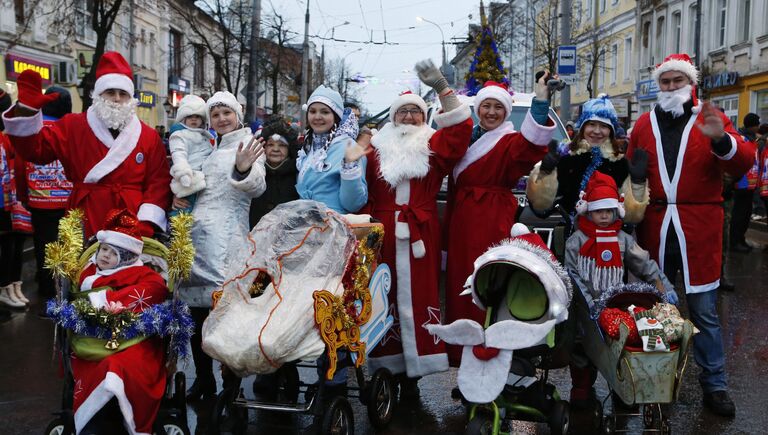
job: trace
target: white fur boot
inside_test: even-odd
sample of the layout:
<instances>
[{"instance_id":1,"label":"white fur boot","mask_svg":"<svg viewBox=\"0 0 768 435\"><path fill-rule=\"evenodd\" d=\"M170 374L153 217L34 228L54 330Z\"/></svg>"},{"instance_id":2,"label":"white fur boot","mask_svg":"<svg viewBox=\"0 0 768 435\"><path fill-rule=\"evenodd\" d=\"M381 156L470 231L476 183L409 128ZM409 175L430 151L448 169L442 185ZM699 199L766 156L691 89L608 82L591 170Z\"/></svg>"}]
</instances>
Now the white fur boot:
<instances>
[{"instance_id":1,"label":"white fur boot","mask_svg":"<svg viewBox=\"0 0 768 435\"><path fill-rule=\"evenodd\" d=\"M14 294L16 298L17 299L25 303L25 304L29 304L30 301L25 296L22 292L21 288L22 284L22 281L17 281L12 283L13 289Z\"/></svg>"}]
</instances>

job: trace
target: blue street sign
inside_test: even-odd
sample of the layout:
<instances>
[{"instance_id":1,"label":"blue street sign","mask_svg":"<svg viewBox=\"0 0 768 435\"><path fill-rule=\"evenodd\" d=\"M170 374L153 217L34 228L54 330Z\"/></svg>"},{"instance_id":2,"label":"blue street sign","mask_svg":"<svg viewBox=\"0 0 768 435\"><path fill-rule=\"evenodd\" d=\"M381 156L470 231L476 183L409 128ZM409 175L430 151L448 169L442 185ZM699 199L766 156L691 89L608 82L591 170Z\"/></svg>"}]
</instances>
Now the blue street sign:
<instances>
[{"instance_id":1,"label":"blue street sign","mask_svg":"<svg viewBox=\"0 0 768 435\"><path fill-rule=\"evenodd\" d=\"M557 73L562 76L565 75L571 75L576 74L576 63L577 57L576 50L576 46L571 45L569 46L560 46L558 49L558 66Z\"/></svg>"}]
</instances>

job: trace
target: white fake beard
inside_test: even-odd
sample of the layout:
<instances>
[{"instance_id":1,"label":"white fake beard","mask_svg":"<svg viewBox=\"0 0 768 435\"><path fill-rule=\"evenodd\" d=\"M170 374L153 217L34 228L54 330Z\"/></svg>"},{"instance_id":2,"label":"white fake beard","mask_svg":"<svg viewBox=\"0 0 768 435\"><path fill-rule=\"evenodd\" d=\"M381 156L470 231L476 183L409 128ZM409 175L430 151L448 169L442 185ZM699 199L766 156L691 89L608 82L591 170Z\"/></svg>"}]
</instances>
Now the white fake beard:
<instances>
[{"instance_id":1,"label":"white fake beard","mask_svg":"<svg viewBox=\"0 0 768 435\"><path fill-rule=\"evenodd\" d=\"M658 94L658 104L663 111L671 113L676 118L683 115L684 111L683 105L691 99L692 86L690 84L674 91L665 92L661 90Z\"/></svg>"},{"instance_id":2,"label":"white fake beard","mask_svg":"<svg viewBox=\"0 0 768 435\"><path fill-rule=\"evenodd\" d=\"M97 117L104 122L109 129L118 130L122 130L136 115L137 99L131 98L128 103L123 104L113 102L98 95L93 97L93 102L92 106Z\"/></svg>"},{"instance_id":3,"label":"white fake beard","mask_svg":"<svg viewBox=\"0 0 768 435\"><path fill-rule=\"evenodd\" d=\"M429 158L432 153L429 147L429 140L435 131L425 124L420 126L402 124L396 126L392 123L388 123L372 138L371 142L376 149L380 165L380 177L394 188L402 181L425 176L429 170Z\"/></svg>"}]
</instances>

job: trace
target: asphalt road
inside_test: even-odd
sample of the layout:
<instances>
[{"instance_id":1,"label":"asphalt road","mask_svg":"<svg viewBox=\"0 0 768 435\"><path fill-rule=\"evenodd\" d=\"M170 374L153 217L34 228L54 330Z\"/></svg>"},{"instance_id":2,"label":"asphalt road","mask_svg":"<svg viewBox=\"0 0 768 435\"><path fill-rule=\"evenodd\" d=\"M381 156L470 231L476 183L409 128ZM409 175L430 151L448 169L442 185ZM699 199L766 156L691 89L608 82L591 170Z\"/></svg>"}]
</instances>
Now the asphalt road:
<instances>
[{"instance_id":1,"label":"asphalt road","mask_svg":"<svg viewBox=\"0 0 768 435\"><path fill-rule=\"evenodd\" d=\"M667 408L674 434L740 434L765 433L768 426L767 402L768 380L768 300L765 296L768 291L768 252L761 249L768 244L768 232L749 230L750 242L761 248L747 254L728 254L729 275L737 286L736 292L719 294L719 306L725 342L731 395L737 406L736 419L726 419L711 415L703 408L697 378L699 370L691 356L678 401ZM36 314L40 306L35 293L32 262L25 264L24 275L26 293L33 299L33 307L28 311L15 313L10 321L0 324L0 433L7 434L40 434L59 407L61 391L58 366L52 357L53 327L49 321L38 318ZM426 377L420 382L421 396L418 400L401 402L396 406L394 419L386 429L377 433L392 435L441 433L446 434L463 433L465 418L463 406L450 398L450 391L455 385L456 371ZM277 423L286 423L287 427L278 427L274 418L251 412L248 433L279 434L297 433L300 427L310 421L306 418L277 419ZM202 433L213 403L207 402L189 406L189 423L194 432ZM369 425L363 405L353 399L356 433L375 433ZM571 386L566 370L552 372L551 378L566 399ZM516 433L549 433L547 426L515 422L513 428ZM618 424L634 433L642 433L642 418L638 416L620 420ZM591 433L583 424L584 417L574 413L571 433ZM608 392L604 380L598 379L598 395L606 396ZM190 362L184 369L190 385L195 373ZM315 375L305 369L301 379L308 383ZM245 393L250 394L250 380L245 380ZM606 412L611 410L609 399L606 403Z\"/></svg>"}]
</instances>

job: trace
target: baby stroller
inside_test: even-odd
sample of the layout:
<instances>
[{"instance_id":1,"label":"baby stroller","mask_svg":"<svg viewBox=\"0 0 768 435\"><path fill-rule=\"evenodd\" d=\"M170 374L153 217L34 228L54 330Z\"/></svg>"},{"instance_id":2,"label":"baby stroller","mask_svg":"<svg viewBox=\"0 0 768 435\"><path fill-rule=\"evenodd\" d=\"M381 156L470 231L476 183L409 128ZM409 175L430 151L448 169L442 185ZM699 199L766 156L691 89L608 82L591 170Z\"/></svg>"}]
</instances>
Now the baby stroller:
<instances>
[{"instance_id":1,"label":"baby stroller","mask_svg":"<svg viewBox=\"0 0 768 435\"><path fill-rule=\"evenodd\" d=\"M523 224L516 224L512 231L513 238L489 250L476 260L474 273L468 278L465 293L472 294L473 302L487 313L484 326L468 319L460 319L449 325L428 325L430 332L448 343L464 346L458 377L459 390L469 405L469 420L465 434L502 434L502 424L517 420L548 423L552 434L566 434L569 426L569 405L548 380L548 370L567 366L572 338L572 327L568 313L572 288L565 272L538 235L530 233Z\"/></svg>"},{"instance_id":2,"label":"baby stroller","mask_svg":"<svg viewBox=\"0 0 768 435\"><path fill-rule=\"evenodd\" d=\"M617 337L612 338L603 331L596 320L603 310L613 308L625 311L632 305L648 308L667 301L665 295L652 286L644 283L631 283L607 290L590 307L582 293L587 289L576 292L574 306L579 325L584 335L582 344L587 357L607 382L612 394L626 405L643 405L642 413L615 413L605 416L603 423L603 432L607 434L628 431L616 429L617 416L642 416L646 432L672 433L668 418L662 412L661 405L675 402L686 365L688 351L694 328L689 320L681 321L678 326L676 343L670 343L665 350L648 351L641 346L629 344L630 330L626 323L619 323ZM574 278L574 283L580 288L579 280Z\"/></svg>"},{"instance_id":3,"label":"baby stroller","mask_svg":"<svg viewBox=\"0 0 768 435\"><path fill-rule=\"evenodd\" d=\"M385 367L377 370L367 379L362 369L365 358L392 325L394 319L388 313L387 295L392 278L386 264L377 264L378 251L383 240L382 224L368 223L350 224L348 220L314 201L299 200L280 205L262 219L249 235L249 250L233 263L221 291L214 294L215 306L203 327L203 349L226 367L224 389L219 395L209 426L209 433L245 433L249 421L248 410L274 411L284 415L309 414L314 420L308 431L319 433L354 434L354 417L347 397L357 397L366 407L373 427L385 427L392 417L396 394L391 373ZM322 378L332 379L335 372L354 365L357 387L349 387L349 396L333 393L332 388L321 379L316 385L301 382L298 369L318 366ZM272 382L267 392L262 385L256 400L246 399L241 383L242 378L252 374L271 375Z\"/></svg>"},{"instance_id":4,"label":"baby stroller","mask_svg":"<svg viewBox=\"0 0 768 435\"><path fill-rule=\"evenodd\" d=\"M110 340L125 342L133 340L130 335L137 325L122 325L122 328L112 329L111 339L100 326L91 324L84 316L79 319L72 316L78 295L77 277L97 250L100 243L92 238L90 246L81 253L82 240L81 215L78 210L72 210L69 215L60 221L59 238L46 252L46 263L55 271L58 297L48 302L47 314L56 321L55 338L64 373L61 411L54 413L57 417L48 424L44 433L50 435L75 434L75 424L73 408L73 397L77 388L74 384L71 357L75 352L72 339L83 337L103 350ZM166 302L142 313L164 319L162 330L173 333L162 334L165 351L167 374L164 393L153 426L153 435L189 435L185 396L185 377L183 372L176 372L176 360L180 353L184 354L193 328L188 309L184 303L176 300L171 296ZM168 288L173 295L175 278L184 273L181 269L189 267L170 259L179 253L157 240L143 237L144 246L141 258L144 263L159 272L166 280ZM175 235L183 239L187 235L191 221L182 217L172 220ZM121 433L124 429L120 423L119 417L115 417L113 433ZM134 337L156 335L147 327L144 333L136 333ZM76 320L80 325L73 327Z\"/></svg>"}]
</instances>

